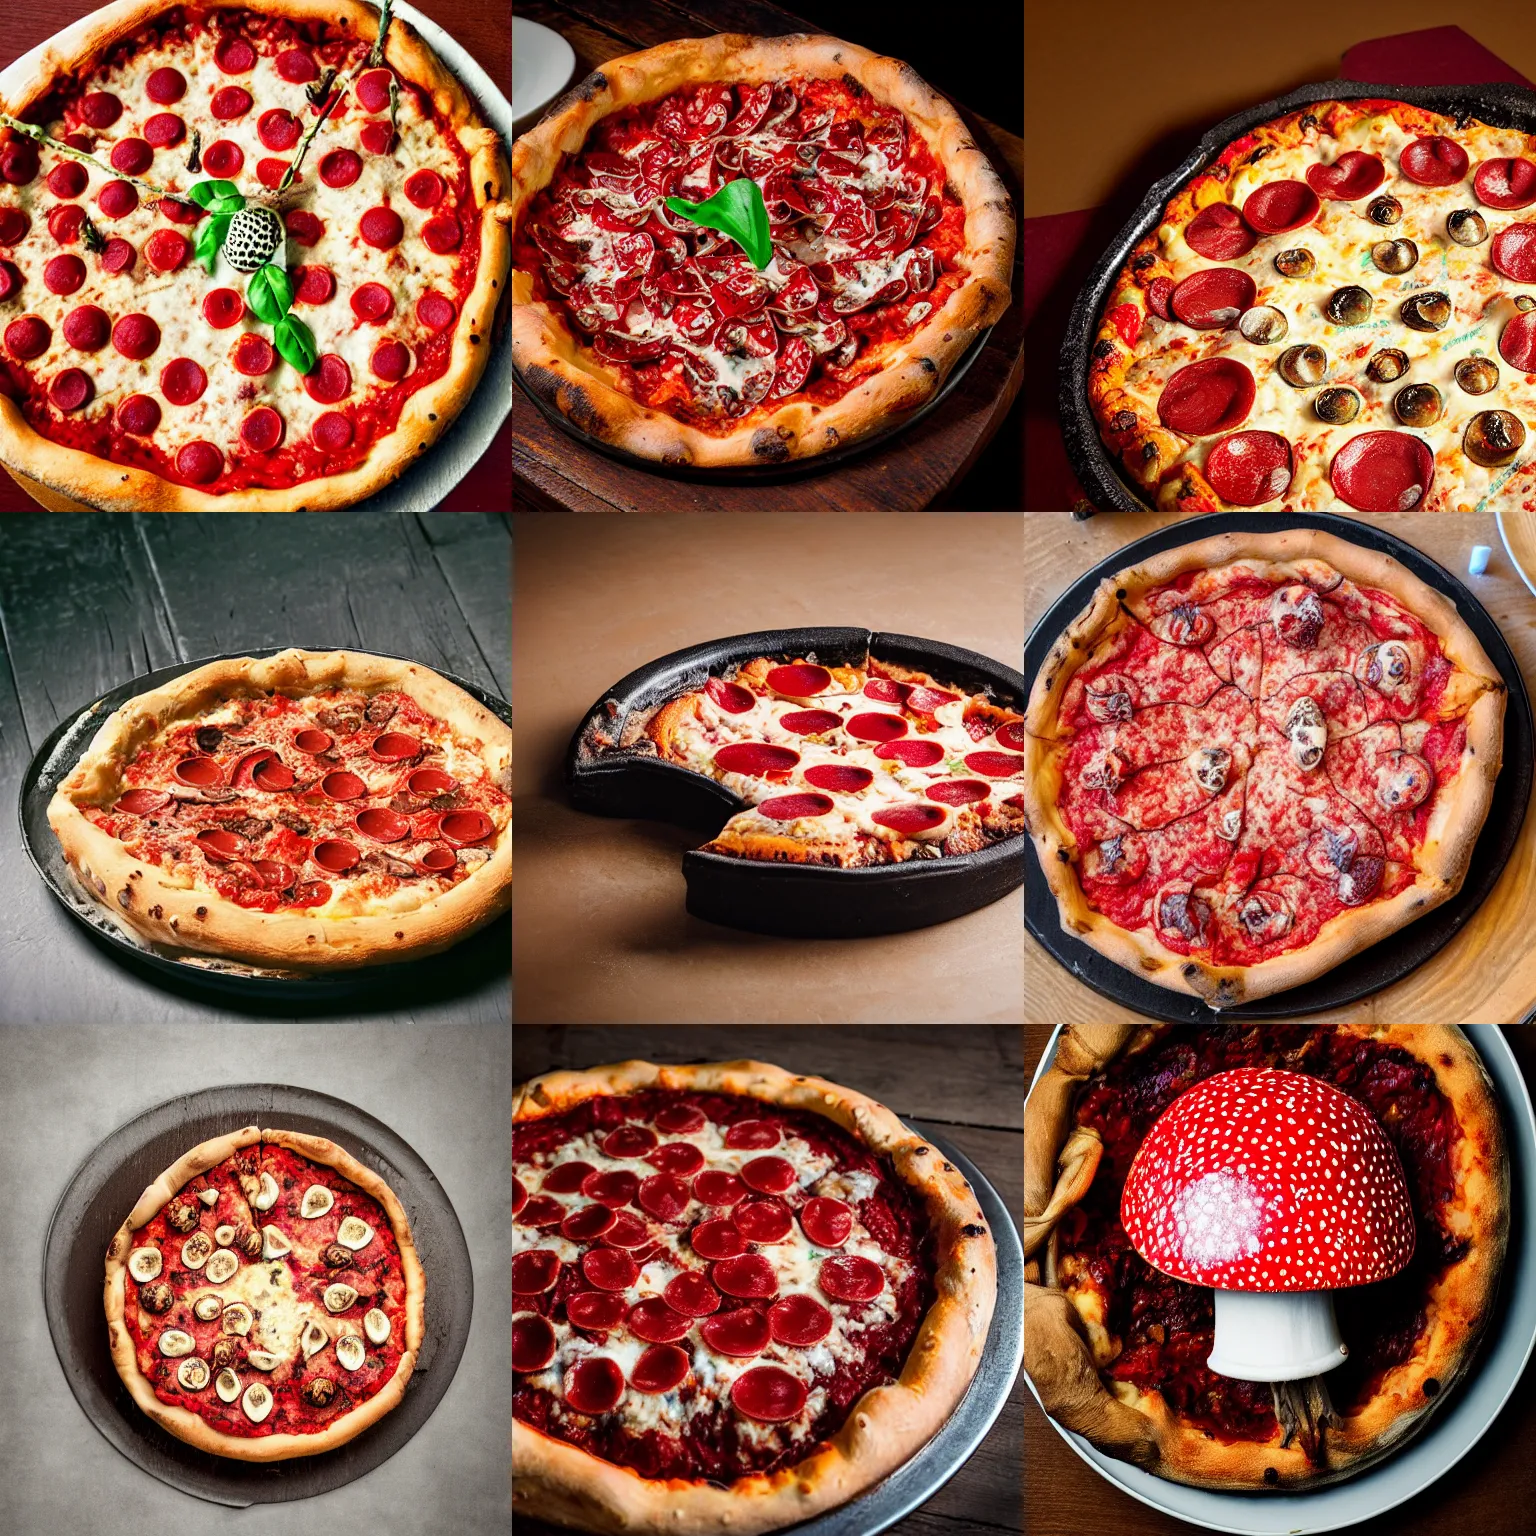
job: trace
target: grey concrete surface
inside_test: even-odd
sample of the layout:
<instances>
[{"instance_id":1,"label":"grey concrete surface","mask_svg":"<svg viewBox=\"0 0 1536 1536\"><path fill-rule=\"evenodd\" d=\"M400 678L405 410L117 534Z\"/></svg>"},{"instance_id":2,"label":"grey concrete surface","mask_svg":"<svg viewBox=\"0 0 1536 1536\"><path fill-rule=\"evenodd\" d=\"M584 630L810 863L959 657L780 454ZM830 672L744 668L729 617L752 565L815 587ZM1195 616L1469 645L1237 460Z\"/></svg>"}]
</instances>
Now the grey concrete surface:
<instances>
[{"instance_id":1,"label":"grey concrete surface","mask_svg":"<svg viewBox=\"0 0 1536 1536\"><path fill-rule=\"evenodd\" d=\"M378 1536L503 1536L510 1529L510 1030L502 1025L440 1026L426 1032L384 1023L69 1027L0 1025L0 1508L3 1536L165 1536L166 1531L252 1533L346 1531ZM444 1186L463 1227L473 1260L476 1307L467 1348L448 1392L428 1422L395 1456L358 1481L309 1500L232 1511L191 1497L149 1476L107 1444L80 1410L59 1366L44 1315L41 1276L46 1228L59 1196L90 1151L120 1124L182 1091L250 1081L287 1082L345 1098L392 1127L417 1150Z\"/></svg>"}]
</instances>

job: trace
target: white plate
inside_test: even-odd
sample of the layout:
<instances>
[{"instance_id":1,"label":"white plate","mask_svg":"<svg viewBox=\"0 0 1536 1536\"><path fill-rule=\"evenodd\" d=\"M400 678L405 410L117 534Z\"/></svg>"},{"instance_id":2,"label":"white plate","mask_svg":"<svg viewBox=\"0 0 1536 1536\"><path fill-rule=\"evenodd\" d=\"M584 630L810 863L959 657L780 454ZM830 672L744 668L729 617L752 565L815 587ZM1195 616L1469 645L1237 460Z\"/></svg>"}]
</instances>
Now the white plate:
<instances>
[{"instance_id":1,"label":"white plate","mask_svg":"<svg viewBox=\"0 0 1536 1536\"><path fill-rule=\"evenodd\" d=\"M1501 539L1513 565L1529 589L1536 595L1536 513L1528 511L1500 511L1496 515Z\"/></svg>"},{"instance_id":2,"label":"white plate","mask_svg":"<svg viewBox=\"0 0 1536 1536\"><path fill-rule=\"evenodd\" d=\"M569 43L558 33L540 23L513 17L513 92L512 101L514 122L530 117L554 99L571 79L575 65L575 54Z\"/></svg>"},{"instance_id":3,"label":"white plate","mask_svg":"<svg viewBox=\"0 0 1536 1536\"><path fill-rule=\"evenodd\" d=\"M1137 1500L1193 1524L1238 1536L1303 1536L1340 1529L1406 1503L1448 1473L1488 1431L1517 1384L1536 1343L1536 1118L1515 1058L1496 1025L1462 1026L1479 1052L1493 1082L1503 1116L1511 1166L1511 1245L1502 1270L1504 1286L1490 1336L1469 1377L1457 1384L1453 1397L1405 1448L1352 1479L1307 1493L1216 1493L1171 1482L1101 1453L1086 1439L1048 1420L1079 1456ZM1035 1082L1054 1058L1060 1028L1053 1034L1035 1074ZM1026 1371L1025 1381L1039 1399Z\"/></svg>"}]
</instances>

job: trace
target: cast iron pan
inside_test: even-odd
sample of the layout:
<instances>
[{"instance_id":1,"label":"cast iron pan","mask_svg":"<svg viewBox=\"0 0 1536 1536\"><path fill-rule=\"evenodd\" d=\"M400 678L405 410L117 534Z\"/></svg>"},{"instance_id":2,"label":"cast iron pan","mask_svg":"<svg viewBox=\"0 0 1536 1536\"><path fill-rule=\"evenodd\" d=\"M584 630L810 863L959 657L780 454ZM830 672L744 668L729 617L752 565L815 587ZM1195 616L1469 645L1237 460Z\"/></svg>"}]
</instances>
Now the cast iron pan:
<instances>
[{"instance_id":1,"label":"cast iron pan","mask_svg":"<svg viewBox=\"0 0 1536 1536\"><path fill-rule=\"evenodd\" d=\"M592 814L665 820L714 834L745 802L706 775L654 758L618 750L594 756L581 746L588 728L597 723L617 741L630 714L702 685L712 670L759 655L783 660L814 654L822 664L861 664L869 655L928 672L940 680L1022 712L1027 690L1021 673L977 653L929 640L852 628L800 628L731 636L678 651L652 662L623 678L586 712L567 751L565 771L573 805ZM970 854L853 870L765 862L691 850L684 855L688 913L705 920L748 931L805 937L852 937L903 931L945 921L991 903L1017 887L1024 878L1023 836Z\"/></svg>"},{"instance_id":2,"label":"cast iron pan","mask_svg":"<svg viewBox=\"0 0 1536 1536\"><path fill-rule=\"evenodd\" d=\"M423 1426L447 1391L466 1345L474 1305L470 1252L449 1198L423 1160L390 1129L358 1108L308 1089L274 1084L251 1084L203 1090L157 1105L116 1131L91 1153L62 1195L49 1227L44 1253L43 1300L50 1333L68 1384L86 1415L109 1442L144 1471L192 1496L236 1508L306 1498L348 1484L385 1462ZM135 1406L111 1362L103 1304L104 1262L109 1242L146 1187L190 1147L214 1136L251 1124L320 1134L336 1142L388 1181L405 1208L426 1277L425 1332L420 1356L401 1404L351 1442L328 1453L265 1465L241 1462L199 1451L160 1429Z\"/></svg>"},{"instance_id":3,"label":"cast iron pan","mask_svg":"<svg viewBox=\"0 0 1536 1536\"><path fill-rule=\"evenodd\" d=\"M1512 84L1496 83L1462 86L1393 86L1348 80L1314 82L1233 115L1212 127L1176 168L1153 184L1107 251L1092 268L1073 305L1061 359L1059 411L1065 445L1074 472L1089 500L1103 510L1147 510L1141 490L1123 477L1117 461L1104 449L1086 394L1088 365L1100 314L1114 277L1138 241L1155 227L1170 198L1231 142L1257 125L1320 100L1398 99L1452 116L1464 115L1527 133L1536 133L1536 92Z\"/></svg>"},{"instance_id":4,"label":"cast iron pan","mask_svg":"<svg viewBox=\"0 0 1536 1536\"><path fill-rule=\"evenodd\" d=\"M507 968L509 953L506 925L493 922L448 952L418 960L328 972L277 973L209 956L186 956L159 950L117 921L79 885L47 820L47 805L108 715L129 699L211 661L247 656L265 658L290 647L263 647L178 663L143 675L117 687L62 721L41 744L22 779L19 802L22 843L35 868L66 910L118 959L156 982L168 981L222 994L226 999L281 999L292 1002L333 999L386 991L398 996L402 987L427 996L446 996L483 977ZM467 680L435 668L510 725L511 706ZM333 650L336 646L307 646L312 650Z\"/></svg>"},{"instance_id":5,"label":"cast iron pan","mask_svg":"<svg viewBox=\"0 0 1536 1536\"><path fill-rule=\"evenodd\" d=\"M1299 526L1319 528L1353 543L1387 553L1452 600L1508 686L1503 763L1465 881L1457 896L1309 983L1218 1013L1196 998L1145 982L1065 931L1033 848L1026 879L1026 923L1032 935L1065 967L1094 990L1148 1017L1175 1022L1288 1018L1346 1004L1385 988L1434 955L1461 929L1492 890L1516 844L1533 783L1533 717L1519 666L1500 630L1475 596L1455 577L1413 547L1371 525L1331 514L1260 513L1214 513L1199 520L1200 537L1228 532L1277 532ZM1191 524L1183 522L1160 529L1107 557L1070 587L1042 617L1026 643L1026 672L1032 682L1056 638L1086 605L1099 580L1156 553L1191 541Z\"/></svg>"}]
</instances>

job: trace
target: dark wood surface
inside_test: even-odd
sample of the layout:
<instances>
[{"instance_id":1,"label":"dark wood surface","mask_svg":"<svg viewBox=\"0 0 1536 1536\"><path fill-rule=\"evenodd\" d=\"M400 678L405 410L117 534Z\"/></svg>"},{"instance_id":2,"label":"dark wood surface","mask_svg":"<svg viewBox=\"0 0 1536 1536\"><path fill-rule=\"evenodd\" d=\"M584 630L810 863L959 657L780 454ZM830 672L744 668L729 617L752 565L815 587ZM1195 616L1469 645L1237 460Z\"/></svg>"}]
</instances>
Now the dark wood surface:
<instances>
[{"instance_id":1,"label":"dark wood surface","mask_svg":"<svg viewBox=\"0 0 1536 1536\"><path fill-rule=\"evenodd\" d=\"M92 941L43 886L19 845L16 788L32 753L58 722L108 689L156 667L249 647L292 644L314 649L345 647L401 654L452 672L504 698L510 695L510 514L395 516L341 513L308 519L248 515L163 517L110 515L9 519L0 527L0 1016L7 1022L172 1022L238 1016L231 1009L139 979ZM511 1008L506 971L492 968L448 995L415 996L408 988L367 1005L367 1016L427 1022L508 1022ZM333 1006L306 1010L306 1016L356 1017L357 1009ZM270 1013L272 1006L253 1003L247 1012Z\"/></svg>"},{"instance_id":2,"label":"dark wood surface","mask_svg":"<svg viewBox=\"0 0 1536 1536\"><path fill-rule=\"evenodd\" d=\"M950 506L971 510L1005 510L1021 504L1022 414L1011 408L1023 383L1022 240L1018 247L1013 284L1015 302L992 331L984 350L941 406L914 427L840 468L779 484L698 484L640 470L589 450L547 420L514 383L513 414L514 503L520 510L653 512L687 510L909 510ZM520 16L540 22L565 36L577 55L578 78L611 58L678 38L733 31L769 36L799 31L838 30L833 22L757 0L656 0L640 5L631 0L533 0L516 8ZM955 102L957 108L1007 183L1016 207L1021 205L1023 150L1022 138ZM921 73L924 62L920 33L908 31L905 58ZM844 27L850 42L865 43L862 32ZM983 469L972 482L966 478L986 454Z\"/></svg>"},{"instance_id":3,"label":"dark wood surface","mask_svg":"<svg viewBox=\"0 0 1536 1536\"><path fill-rule=\"evenodd\" d=\"M1446 1536L1447 1532L1478 1532L1480 1536L1511 1536L1530 1530L1532 1508L1536 1506L1536 1461L1529 1448L1536 1443L1536 1394L1530 1390L1531 1370L1528 1366L1524 1383L1502 1410L1497 1421L1456 1468L1412 1500L1383 1515L1347 1528L1360 1536ZM1191 1525L1142 1504L1103 1478L1062 1440L1027 1390L1024 1404L1025 1494L1030 1536L1189 1536ZM1528 1084L1536 1079L1536 1029L1512 1026L1504 1029ZM1055 1025L1025 1025L1026 1086Z\"/></svg>"},{"instance_id":4,"label":"dark wood surface","mask_svg":"<svg viewBox=\"0 0 1536 1536\"><path fill-rule=\"evenodd\" d=\"M587 1067L635 1058L664 1062L757 1059L845 1084L946 1136L984 1172L1017 1220L1022 1212L1022 1107L1024 1080L1019 1030L1006 1027L954 1025L930 1029L916 1026L818 1028L703 1027L513 1028L514 1083L553 1069ZM929 1503L890 1529L894 1536L977 1536L1024 1530L1019 1474L1025 1389L1021 1374L1000 1417L973 1456ZM517 1536L560 1536L554 1529L532 1520L517 1521Z\"/></svg>"}]
</instances>

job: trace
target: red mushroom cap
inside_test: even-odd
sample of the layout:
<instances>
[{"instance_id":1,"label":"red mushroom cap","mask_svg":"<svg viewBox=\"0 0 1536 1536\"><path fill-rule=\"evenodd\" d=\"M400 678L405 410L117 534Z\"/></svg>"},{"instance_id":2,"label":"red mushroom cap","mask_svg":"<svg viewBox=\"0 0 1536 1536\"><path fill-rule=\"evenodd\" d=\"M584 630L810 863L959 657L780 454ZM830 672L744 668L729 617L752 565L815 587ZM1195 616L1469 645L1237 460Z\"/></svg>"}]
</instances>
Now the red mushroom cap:
<instances>
[{"instance_id":1,"label":"red mushroom cap","mask_svg":"<svg viewBox=\"0 0 1536 1536\"><path fill-rule=\"evenodd\" d=\"M1224 1290L1274 1292L1334 1289L1385 1280L1408 1263L1415 1246L1414 1219L1399 1158L1378 1122L1364 1106L1334 1086L1309 1075L1244 1067L1206 1078L1176 1100L1153 1126L1133 1161L1122 1195L1121 1221L1133 1246L1153 1267L1187 1282Z\"/></svg>"}]
</instances>

